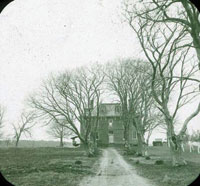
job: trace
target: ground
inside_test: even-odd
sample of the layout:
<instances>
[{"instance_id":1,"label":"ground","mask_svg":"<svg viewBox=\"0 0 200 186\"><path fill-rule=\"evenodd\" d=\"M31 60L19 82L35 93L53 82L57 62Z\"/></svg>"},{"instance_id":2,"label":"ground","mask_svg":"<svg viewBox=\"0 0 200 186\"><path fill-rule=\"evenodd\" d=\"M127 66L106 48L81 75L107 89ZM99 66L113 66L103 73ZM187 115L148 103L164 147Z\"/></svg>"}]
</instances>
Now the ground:
<instances>
[{"instance_id":1,"label":"ground","mask_svg":"<svg viewBox=\"0 0 200 186\"><path fill-rule=\"evenodd\" d=\"M161 186L176 186L178 185L183 186L187 186L191 183L197 178L200 173L200 154L197 154L197 151L190 153L188 149L183 154L184 157L188 164L189 165L178 167L172 167L170 159L170 152L168 148L169 147L150 147L149 150L150 158L152 159L148 160L144 158L139 157L137 158L133 156L125 156L126 161L136 168L138 174L143 176L153 181L156 185ZM156 165L154 164L156 160L164 160L164 164L160 165Z\"/></svg>"},{"instance_id":2,"label":"ground","mask_svg":"<svg viewBox=\"0 0 200 186\"><path fill-rule=\"evenodd\" d=\"M52 148L0 148L0 170L6 179L17 186L79 186L123 186L141 186L148 186L152 185L161 186L178 186L176 185L184 186L188 185L197 177L200 172L200 155L195 152L189 153L187 148L184 156L189 165L186 166L173 168L170 163L170 155L168 147L149 147L150 160L146 160L145 158L124 155L122 149L104 148L101 156L94 158L88 158L85 154L84 149L78 148ZM155 165L154 162L159 159L164 160L164 164L160 165ZM82 160L82 166L74 165L77 160Z\"/></svg>"},{"instance_id":3,"label":"ground","mask_svg":"<svg viewBox=\"0 0 200 186\"><path fill-rule=\"evenodd\" d=\"M4 176L8 181L12 183L16 186L77 186L80 181L84 176L93 174L92 166L98 158L88 158L85 154L84 149L78 148L77 149L71 148L54 148L20 148L19 149L13 148L0 148L0 170ZM75 165L75 161L81 160L83 164L82 167Z\"/></svg>"},{"instance_id":4,"label":"ground","mask_svg":"<svg viewBox=\"0 0 200 186\"><path fill-rule=\"evenodd\" d=\"M137 175L136 170L126 162L123 158L115 149L112 148L108 148L103 150L103 155L100 160L99 163L100 164L99 169L96 175L95 176L91 176L85 177L81 183L80 182L80 186L131 186L151 186L155 185L153 184L148 180L142 177Z\"/></svg>"}]
</instances>

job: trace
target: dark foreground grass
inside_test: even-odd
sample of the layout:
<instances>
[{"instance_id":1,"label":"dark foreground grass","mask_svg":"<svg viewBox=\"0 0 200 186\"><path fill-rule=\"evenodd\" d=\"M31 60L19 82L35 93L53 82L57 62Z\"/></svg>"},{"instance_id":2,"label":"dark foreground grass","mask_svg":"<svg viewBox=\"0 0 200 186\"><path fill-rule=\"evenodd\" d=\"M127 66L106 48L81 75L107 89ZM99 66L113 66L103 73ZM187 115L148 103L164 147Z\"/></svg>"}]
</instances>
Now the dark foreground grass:
<instances>
[{"instance_id":1,"label":"dark foreground grass","mask_svg":"<svg viewBox=\"0 0 200 186\"><path fill-rule=\"evenodd\" d=\"M162 165L151 165L139 164L135 165L137 170L138 174L147 178L151 180L160 186L187 186L189 185L196 179L200 172L200 165L198 165L194 163L189 162L187 166L177 167L173 167L168 163L166 163ZM167 179L165 179L166 177L167 174Z\"/></svg>"},{"instance_id":2,"label":"dark foreground grass","mask_svg":"<svg viewBox=\"0 0 200 186\"><path fill-rule=\"evenodd\" d=\"M93 165L98 158L88 158L85 154L84 150L80 148L18 148L20 149L12 148L7 149L0 149L0 170L5 178L10 182L16 186L77 186L82 178L87 175L93 174L94 170ZM78 160L82 160L82 166L74 164Z\"/></svg>"},{"instance_id":3,"label":"dark foreground grass","mask_svg":"<svg viewBox=\"0 0 200 186\"><path fill-rule=\"evenodd\" d=\"M135 159L130 156L125 156L125 159L136 168L138 174L149 179L153 182L159 186L185 186L189 185L197 178L200 173L200 154L194 153L189 153L187 150L184 154L184 156L188 164L185 166L176 167L172 167L170 159L170 155L169 150L167 147L150 147L149 149L149 153L151 158L158 158L164 160L164 164L160 165L155 165L152 160L151 160L147 160L152 163L145 162L147 163L132 161Z\"/></svg>"}]
</instances>

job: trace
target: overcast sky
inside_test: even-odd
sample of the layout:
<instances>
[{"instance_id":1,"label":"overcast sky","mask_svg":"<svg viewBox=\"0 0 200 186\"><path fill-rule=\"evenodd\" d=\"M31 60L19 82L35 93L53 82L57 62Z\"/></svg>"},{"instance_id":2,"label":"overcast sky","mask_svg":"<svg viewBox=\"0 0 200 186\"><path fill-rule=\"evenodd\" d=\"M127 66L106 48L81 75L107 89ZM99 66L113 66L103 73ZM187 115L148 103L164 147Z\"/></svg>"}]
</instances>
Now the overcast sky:
<instances>
[{"instance_id":1,"label":"overcast sky","mask_svg":"<svg viewBox=\"0 0 200 186\"><path fill-rule=\"evenodd\" d=\"M27 95L38 87L43 79L51 72L72 68L98 61L102 63L119 58L128 57L141 57L141 50L134 34L127 24L123 23L120 14L121 0L16 0L5 8L0 17L0 53L1 59L0 64L0 101L6 108L6 129L8 134L10 132L9 123L14 122L19 115L20 111L23 107L23 102ZM33 139L46 139L47 137L42 129L35 129ZM191 122L193 128L198 122L200 118L198 117ZM191 106L186 112L191 109Z\"/></svg>"}]
</instances>

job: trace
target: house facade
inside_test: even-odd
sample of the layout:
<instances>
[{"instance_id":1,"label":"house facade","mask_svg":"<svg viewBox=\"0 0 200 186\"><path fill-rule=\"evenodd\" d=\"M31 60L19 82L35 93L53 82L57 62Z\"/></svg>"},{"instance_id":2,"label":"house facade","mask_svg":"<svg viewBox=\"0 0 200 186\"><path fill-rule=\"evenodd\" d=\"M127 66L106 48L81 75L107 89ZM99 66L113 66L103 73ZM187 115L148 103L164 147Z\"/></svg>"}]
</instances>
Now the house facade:
<instances>
[{"instance_id":1,"label":"house facade","mask_svg":"<svg viewBox=\"0 0 200 186\"><path fill-rule=\"evenodd\" d=\"M91 112L91 124L95 124L97 119L97 115L99 115L98 119L99 119L98 125L97 128L97 137L98 145L102 146L115 145L124 145L125 143L125 138L124 126L121 115L121 105L118 103L103 103L99 105L99 114L97 114L97 107L93 108ZM128 136L130 144L135 145L137 144L137 141L136 132L132 124L130 127L129 125L129 132Z\"/></svg>"}]
</instances>

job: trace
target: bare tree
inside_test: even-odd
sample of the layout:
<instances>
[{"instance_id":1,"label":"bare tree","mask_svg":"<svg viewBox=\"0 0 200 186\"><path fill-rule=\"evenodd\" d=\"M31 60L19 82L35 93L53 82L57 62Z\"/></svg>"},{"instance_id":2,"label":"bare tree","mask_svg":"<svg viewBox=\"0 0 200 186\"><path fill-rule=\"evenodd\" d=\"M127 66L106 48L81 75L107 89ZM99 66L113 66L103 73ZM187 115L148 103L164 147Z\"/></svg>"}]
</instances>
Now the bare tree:
<instances>
[{"instance_id":1,"label":"bare tree","mask_svg":"<svg viewBox=\"0 0 200 186\"><path fill-rule=\"evenodd\" d=\"M5 144L7 148L8 146L9 148L10 144L12 144L12 141L10 137L6 137L5 140Z\"/></svg>"},{"instance_id":2,"label":"bare tree","mask_svg":"<svg viewBox=\"0 0 200 186\"><path fill-rule=\"evenodd\" d=\"M3 121L5 112L4 106L3 108L0 104L0 139L3 135L3 134L1 130L2 130L4 119Z\"/></svg>"},{"instance_id":3,"label":"bare tree","mask_svg":"<svg viewBox=\"0 0 200 186\"><path fill-rule=\"evenodd\" d=\"M77 135L81 142L86 148L89 154L93 153L90 147L90 138L92 133L93 125L91 118L91 113L94 106L98 104L101 93L101 87L104 77L101 72L98 67L84 68L80 68L70 72L66 72L57 76L52 76L46 81L43 84L41 92L30 97L29 101L33 108L37 109L38 115L46 119L50 122L53 120L62 125L63 125ZM64 118L67 123L60 123L60 118Z\"/></svg>"},{"instance_id":4,"label":"bare tree","mask_svg":"<svg viewBox=\"0 0 200 186\"><path fill-rule=\"evenodd\" d=\"M21 117L20 115L20 119L17 124L12 124L14 131L15 146L18 147L19 141L23 133L26 137L27 133L30 137L31 135L31 131L30 131L33 126L35 125L34 120L36 117L34 113L30 112L22 112Z\"/></svg>"},{"instance_id":5,"label":"bare tree","mask_svg":"<svg viewBox=\"0 0 200 186\"><path fill-rule=\"evenodd\" d=\"M140 43L145 55L151 65L153 71L151 81L151 87L153 96L158 105L159 110L160 110L164 117L167 130L167 135L170 142L170 146L172 157L172 162L174 166L177 165L186 164L182 156L181 149L181 142L186 131L189 121L199 113L200 109L200 103L192 114L188 116L183 123L182 127L176 135L175 130L175 120L178 112L182 107L188 103L197 96L199 95L198 85L200 81L196 78L198 70L197 65L195 65L195 60L188 55L191 49L191 46L185 46L184 38L185 38L187 34L184 28L176 24L165 23L164 25L157 25L153 24L146 19L144 20L140 17L135 20L134 21L132 13L127 11L127 18L131 27L136 33L138 37ZM159 93L155 91L155 87L159 88ZM169 104L173 101L173 105ZM191 62L194 61L194 64Z\"/></svg>"},{"instance_id":6,"label":"bare tree","mask_svg":"<svg viewBox=\"0 0 200 186\"><path fill-rule=\"evenodd\" d=\"M150 75L147 72L151 73L149 69L149 65L143 61L139 60L132 60L128 59L115 64L106 69L108 69L107 77L108 77L107 85L108 83L108 88L112 91L117 95L122 106L122 118L124 126L124 137L128 145L129 143L129 129L130 125L133 125L137 133L138 145L138 153L144 155L145 153L145 147L144 149L145 140L144 138L145 132L152 130L159 124L155 121L157 118L153 116L157 113L156 109L155 102L151 93L151 82L149 79Z\"/></svg>"},{"instance_id":7,"label":"bare tree","mask_svg":"<svg viewBox=\"0 0 200 186\"><path fill-rule=\"evenodd\" d=\"M57 123L55 120L53 123L53 120L51 124L50 122L50 127L47 132L52 136L55 138L60 140L60 147L63 147L64 145L64 140L65 138L69 138L69 137L72 133L72 131L65 127L64 124L62 125L59 124L65 121L60 121L60 123Z\"/></svg>"},{"instance_id":8,"label":"bare tree","mask_svg":"<svg viewBox=\"0 0 200 186\"><path fill-rule=\"evenodd\" d=\"M142 0L144 1L138 0L127 0L125 4L126 10L127 11L128 9L129 14L130 14L134 13L134 17L139 17L144 20L146 20L150 22L156 26L157 25L164 25L167 23L171 23L178 24L180 28L181 26L188 37L183 38L185 42L184 45L187 46L193 47L195 48L198 59L198 65L200 70L200 18L200 14L198 10L192 2L191 0Z\"/></svg>"},{"instance_id":9,"label":"bare tree","mask_svg":"<svg viewBox=\"0 0 200 186\"><path fill-rule=\"evenodd\" d=\"M149 116L150 114L149 118L151 118L147 121L150 123L146 126L145 134L147 134L146 141L146 143L149 147L149 140L154 130L154 129L159 128L165 124L165 122L162 114L157 112L155 114L155 110L149 110Z\"/></svg>"},{"instance_id":10,"label":"bare tree","mask_svg":"<svg viewBox=\"0 0 200 186\"><path fill-rule=\"evenodd\" d=\"M126 80L128 80L125 75L126 73L125 64L118 62L119 63L108 64L106 75L107 79L107 83L108 89L114 93L119 99L118 101L121 103L122 117L124 128L124 136L125 140L129 145L129 130L128 111L128 100L129 102L128 94L129 88L127 84Z\"/></svg>"}]
</instances>

